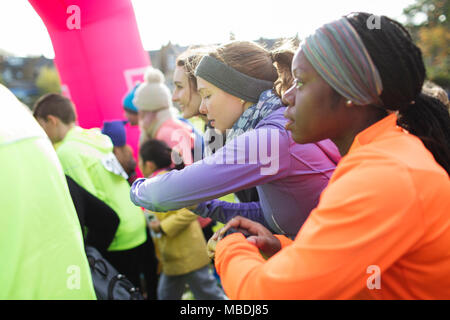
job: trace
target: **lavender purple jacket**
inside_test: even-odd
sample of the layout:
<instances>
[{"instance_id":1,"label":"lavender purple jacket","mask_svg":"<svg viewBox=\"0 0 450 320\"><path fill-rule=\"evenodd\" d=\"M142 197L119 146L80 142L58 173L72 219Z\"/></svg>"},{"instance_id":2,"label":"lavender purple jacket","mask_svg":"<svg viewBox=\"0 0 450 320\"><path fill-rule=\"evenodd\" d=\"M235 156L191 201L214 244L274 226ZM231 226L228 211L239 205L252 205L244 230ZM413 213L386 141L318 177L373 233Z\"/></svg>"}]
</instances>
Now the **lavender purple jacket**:
<instances>
[{"instance_id":1,"label":"lavender purple jacket","mask_svg":"<svg viewBox=\"0 0 450 320\"><path fill-rule=\"evenodd\" d=\"M286 107L281 107L259 122L255 129L244 133L229 142L214 154L179 171L174 170L164 175L148 179L138 179L133 183L130 194L133 203L153 211L170 211L199 204L194 211L198 215L225 223L237 215L242 216L261 223L275 233L294 238L311 211L318 203L320 194L327 184L340 157L337 147L329 139L318 143L301 145L294 142L290 134L284 127L286 120L283 115ZM230 193L256 186L261 202L241 203L230 203L214 199Z\"/></svg>"}]
</instances>

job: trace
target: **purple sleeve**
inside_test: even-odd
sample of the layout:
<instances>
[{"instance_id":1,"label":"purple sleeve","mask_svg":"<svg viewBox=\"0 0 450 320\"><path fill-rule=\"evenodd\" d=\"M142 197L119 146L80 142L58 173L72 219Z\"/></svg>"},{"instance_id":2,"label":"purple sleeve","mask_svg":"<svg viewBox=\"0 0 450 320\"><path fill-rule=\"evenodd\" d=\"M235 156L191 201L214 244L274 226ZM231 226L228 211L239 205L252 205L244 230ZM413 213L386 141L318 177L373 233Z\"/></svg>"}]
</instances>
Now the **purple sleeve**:
<instances>
[{"instance_id":1,"label":"purple sleeve","mask_svg":"<svg viewBox=\"0 0 450 320\"><path fill-rule=\"evenodd\" d=\"M198 215L206 218L210 218L213 220L218 221L225 224L235 216L241 216L260 223L267 227L268 226L263 216L262 210L259 202L237 203L230 203L225 201L215 200L211 200L200 204L192 211Z\"/></svg>"},{"instance_id":2,"label":"purple sleeve","mask_svg":"<svg viewBox=\"0 0 450 320\"><path fill-rule=\"evenodd\" d=\"M202 202L218 198L224 195L280 179L288 175L290 167L290 141L287 132L273 125L267 125L245 133L232 140L214 154L181 170L173 170L166 174L149 179L139 179L133 183L130 193L131 200L134 204L153 211L161 212L174 210L195 205Z\"/></svg>"}]
</instances>

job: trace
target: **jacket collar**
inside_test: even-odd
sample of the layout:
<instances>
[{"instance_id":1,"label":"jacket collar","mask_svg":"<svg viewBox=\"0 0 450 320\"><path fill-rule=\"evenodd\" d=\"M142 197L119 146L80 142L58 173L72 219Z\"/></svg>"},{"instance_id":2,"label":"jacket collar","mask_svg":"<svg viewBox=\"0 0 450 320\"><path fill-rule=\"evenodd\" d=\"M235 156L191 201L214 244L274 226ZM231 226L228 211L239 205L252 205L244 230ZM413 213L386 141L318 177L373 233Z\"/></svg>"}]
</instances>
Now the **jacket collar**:
<instances>
[{"instance_id":1,"label":"jacket collar","mask_svg":"<svg viewBox=\"0 0 450 320\"><path fill-rule=\"evenodd\" d=\"M361 146L371 143L375 138L384 132L391 130L395 130L397 127L397 113L392 113L381 120L375 123L369 127L357 134L350 148L348 153L350 153Z\"/></svg>"}]
</instances>

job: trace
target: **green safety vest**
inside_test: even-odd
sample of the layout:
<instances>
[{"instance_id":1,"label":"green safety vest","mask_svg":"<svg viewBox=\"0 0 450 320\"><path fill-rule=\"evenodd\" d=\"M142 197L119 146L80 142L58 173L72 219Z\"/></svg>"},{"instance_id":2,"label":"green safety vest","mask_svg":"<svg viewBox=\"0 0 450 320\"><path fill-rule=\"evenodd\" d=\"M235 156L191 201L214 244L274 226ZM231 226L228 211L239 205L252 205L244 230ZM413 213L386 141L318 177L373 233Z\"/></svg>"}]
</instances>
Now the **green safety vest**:
<instances>
[{"instance_id":1,"label":"green safety vest","mask_svg":"<svg viewBox=\"0 0 450 320\"><path fill-rule=\"evenodd\" d=\"M102 134L99 129L84 129L76 126L69 131L56 150L65 174L69 176L85 189L111 207L118 215L120 222L114 238L108 250L113 251L126 250L134 248L145 242L147 238L145 217L142 210L130 201L130 187L126 179L127 177L113 153L113 146L110 138Z\"/></svg>"},{"instance_id":2,"label":"green safety vest","mask_svg":"<svg viewBox=\"0 0 450 320\"><path fill-rule=\"evenodd\" d=\"M89 266L85 253L81 229L62 169L51 143L44 132L26 108L4 87L0 85L0 299L96 299Z\"/></svg>"}]
</instances>

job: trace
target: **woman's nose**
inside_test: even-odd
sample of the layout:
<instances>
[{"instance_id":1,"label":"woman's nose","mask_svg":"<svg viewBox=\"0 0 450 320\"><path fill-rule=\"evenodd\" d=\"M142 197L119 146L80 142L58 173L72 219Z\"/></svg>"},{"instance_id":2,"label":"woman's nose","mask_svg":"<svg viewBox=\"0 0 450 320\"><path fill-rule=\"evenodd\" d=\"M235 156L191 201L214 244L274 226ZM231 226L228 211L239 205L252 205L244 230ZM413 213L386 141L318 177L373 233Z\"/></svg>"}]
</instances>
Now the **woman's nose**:
<instances>
[{"instance_id":1,"label":"woman's nose","mask_svg":"<svg viewBox=\"0 0 450 320\"><path fill-rule=\"evenodd\" d=\"M178 90L175 89L173 92L172 97L172 102L178 102L179 98Z\"/></svg>"},{"instance_id":2,"label":"woman's nose","mask_svg":"<svg viewBox=\"0 0 450 320\"><path fill-rule=\"evenodd\" d=\"M295 94L294 96L295 85L293 85L283 94L282 99L283 103L289 106L294 106L295 102Z\"/></svg>"},{"instance_id":3,"label":"woman's nose","mask_svg":"<svg viewBox=\"0 0 450 320\"><path fill-rule=\"evenodd\" d=\"M207 110L206 105L203 101L203 98L202 100L199 108L199 112L202 114L206 114L205 115L207 114Z\"/></svg>"}]
</instances>

